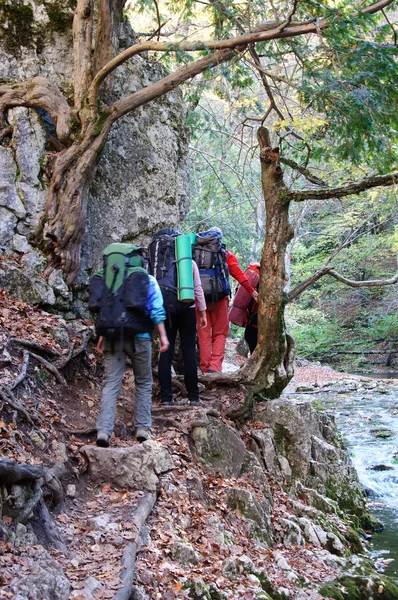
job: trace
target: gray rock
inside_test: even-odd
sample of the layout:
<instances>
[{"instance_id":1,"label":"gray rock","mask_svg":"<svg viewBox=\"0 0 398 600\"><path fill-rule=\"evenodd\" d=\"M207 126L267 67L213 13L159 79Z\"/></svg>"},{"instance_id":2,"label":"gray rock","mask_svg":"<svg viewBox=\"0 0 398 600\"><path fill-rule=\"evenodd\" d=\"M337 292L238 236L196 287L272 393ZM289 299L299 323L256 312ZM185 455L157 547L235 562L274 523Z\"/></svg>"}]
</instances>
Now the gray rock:
<instances>
[{"instance_id":1,"label":"gray rock","mask_svg":"<svg viewBox=\"0 0 398 600\"><path fill-rule=\"evenodd\" d=\"M92 446L84 446L81 451L88 459L90 479L95 482L109 482L121 488L140 490L155 491L158 481L158 475L172 469L173 463L169 453L162 445L151 440L141 444L123 448L99 448Z\"/></svg>"},{"instance_id":2,"label":"gray rock","mask_svg":"<svg viewBox=\"0 0 398 600\"><path fill-rule=\"evenodd\" d=\"M257 525L258 529L254 528L253 532L259 531L258 532L262 541L269 541L271 538L270 506L267 500L258 501L255 495L245 489L239 488L226 488L228 504L232 510L238 509L244 517L252 521ZM266 531L266 539L263 539L264 535Z\"/></svg>"},{"instance_id":3,"label":"gray rock","mask_svg":"<svg viewBox=\"0 0 398 600\"><path fill-rule=\"evenodd\" d=\"M0 206L0 245L4 247L11 246L11 242L13 237L17 222L17 218L14 213L7 208Z\"/></svg>"},{"instance_id":4,"label":"gray rock","mask_svg":"<svg viewBox=\"0 0 398 600\"><path fill-rule=\"evenodd\" d=\"M78 589L73 590L70 596L70 600L76 598L80 600L90 600L95 597L95 593L103 587L102 583L98 581L95 577L90 576L82 582L83 586Z\"/></svg>"},{"instance_id":5,"label":"gray rock","mask_svg":"<svg viewBox=\"0 0 398 600\"><path fill-rule=\"evenodd\" d=\"M309 518L301 517L298 519L304 536L307 541L311 544L318 547L322 547L326 546L327 542L327 533L319 526L308 519Z\"/></svg>"},{"instance_id":6,"label":"gray rock","mask_svg":"<svg viewBox=\"0 0 398 600\"><path fill-rule=\"evenodd\" d=\"M226 425L220 419L213 417L207 417L199 427L193 424L192 437L196 454L209 466L218 472L231 476L238 477L241 473L243 465L245 461L246 447L238 434Z\"/></svg>"},{"instance_id":7,"label":"gray rock","mask_svg":"<svg viewBox=\"0 0 398 600\"><path fill-rule=\"evenodd\" d=\"M45 280L33 274L28 274L20 269L11 261L3 261L1 265L0 274L0 286L7 290L10 295L20 299L31 304L46 305L54 306L56 299L52 289Z\"/></svg>"},{"instance_id":8,"label":"gray rock","mask_svg":"<svg viewBox=\"0 0 398 600\"><path fill-rule=\"evenodd\" d=\"M64 280L62 271L58 270L54 270L48 277L48 283L54 290L56 295L68 300L72 300L72 295L69 289Z\"/></svg>"},{"instance_id":9,"label":"gray rock","mask_svg":"<svg viewBox=\"0 0 398 600\"><path fill-rule=\"evenodd\" d=\"M40 548L35 550L34 555L31 553L24 555L24 570L20 569L20 565L17 564L9 570L13 576L10 586L15 598L19 600L28 600L35 598L42 600L68 600L71 587L70 583L63 573L58 563L56 563L44 549Z\"/></svg>"},{"instance_id":10,"label":"gray rock","mask_svg":"<svg viewBox=\"0 0 398 600\"><path fill-rule=\"evenodd\" d=\"M304 543L300 527L293 521L291 519L279 518L277 522L274 524L274 528L277 529L279 536L282 540L283 544L287 546L293 545L294 546L301 545Z\"/></svg>"},{"instance_id":11,"label":"gray rock","mask_svg":"<svg viewBox=\"0 0 398 600\"><path fill-rule=\"evenodd\" d=\"M94 527L99 530L105 530L110 521L110 518L109 514L105 513L101 513L101 514L95 517L91 517L88 519L88 523Z\"/></svg>"},{"instance_id":12,"label":"gray rock","mask_svg":"<svg viewBox=\"0 0 398 600\"><path fill-rule=\"evenodd\" d=\"M76 496L76 486L72 484L68 484L67 486L66 493L67 497L71 498L75 498Z\"/></svg>"},{"instance_id":13,"label":"gray rock","mask_svg":"<svg viewBox=\"0 0 398 600\"><path fill-rule=\"evenodd\" d=\"M10 111L9 120L13 128L13 134L16 151L16 159L19 170L19 181L33 187L39 187L41 183L39 177L41 160L44 155L45 135L38 115L35 111L22 107L17 107ZM32 214L32 210L27 211Z\"/></svg>"},{"instance_id":14,"label":"gray rock","mask_svg":"<svg viewBox=\"0 0 398 600\"><path fill-rule=\"evenodd\" d=\"M178 562L183 565L198 564L199 560L199 556L196 552L191 544L187 542L180 540L175 540L171 545L171 556L173 560Z\"/></svg>"},{"instance_id":15,"label":"gray rock","mask_svg":"<svg viewBox=\"0 0 398 600\"><path fill-rule=\"evenodd\" d=\"M13 237L12 244L12 248L17 252L21 253L25 253L29 252L32 248L28 242L26 237L22 235L16 233Z\"/></svg>"},{"instance_id":16,"label":"gray rock","mask_svg":"<svg viewBox=\"0 0 398 600\"><path fill-rule=\"evenodd\" d=\"M46 449L47 444L45 440L42 436L37 433L36 431L32 430L29 434L29 436L32 441L36 446L42 450Z\"/></svg>"},{"instance_id":17,"label":"gray rock","mask_svg":"<svg viewBox=\"0 0 398 600\"><path fill-rule=\"evenodd\" d=\"M22 523L18 523L16 529L15 534L14 547L23 547L30 546L34 545L38 543L38 541L34 533L24 525Z\"/></svg>"},{"instance_id":18,"label":"gray rock","mask_svg":"<svg viewBox=\"0 0 398 600\"><path fill-rule=\"evenodd\" d=\"M256 442L260 449L260 453L266 468L271 474L274 470L275 456L275 447L273 433L272 429L266 428L268 429L255 430L251 432L252 437Z\"/></svg>"}]
</instances>

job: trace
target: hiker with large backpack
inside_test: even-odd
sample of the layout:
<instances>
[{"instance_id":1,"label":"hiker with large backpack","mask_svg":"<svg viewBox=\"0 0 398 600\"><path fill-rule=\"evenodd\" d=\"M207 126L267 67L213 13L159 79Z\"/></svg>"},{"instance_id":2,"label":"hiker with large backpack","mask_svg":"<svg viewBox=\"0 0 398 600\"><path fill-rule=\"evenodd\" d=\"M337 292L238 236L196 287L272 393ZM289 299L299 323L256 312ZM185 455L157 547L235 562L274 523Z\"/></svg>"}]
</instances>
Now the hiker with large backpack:
<instances>
[{"instance_id":1,"label":"hiker with large backpack","mask_svg":"<svg viewBox=\"0 0 398 600\"><path fill-rule=\"evenodd\" d=\"M90 310L96 314L96 329L99 339L97 350L103 354L105 371L100 410L96 425L98 446L108 447L114 424L117 398L120 392L126 363L126 356L130 358L134 374L135 394L134 422L137 441L142 442L150 438L152 395L152 330L154 325L157 329L160 339L160 352L166 352L169 345L164 324L166 316L161 292L155 279L147 273L143 250L134 244L114 243L103 250L103 269L91 277L89 304Z\"/></svg>"},{"instance_id":2,"label":"hiker with large backpack","mask_svg":"<svg viewBox=\"0 0 398 600\"><path fill-rule=\"evenodd\" d=\"M226 249L222 241L222 230L216 226L198 235L194 249L194 259L198 267L206 301L207 327L198 329L198 335L200 355L200 369L205 373L221 372L225 351L226 339L229 331L228 310L228 305L230 294L229 275L236 279L249 293L257 301L258 293L250 283L239 266L237 259L233 253Z\"/></svg>"},{"instance_id":3,"label":"hiker with large backpack","mask_svg":"<svg viewBox=\"0 0 398 600\"><path fill-rule=\"evenodd\" d=\"M195 406L200 405L198 382L196 350L196 320L195 307L198 314L198 329L206 327L206 305L197 266L192 260L191 251L191 246L189 246L190 256L182 260L189 260L192 266L194 301L188 302L179 301L178 294L177 264L179 260L176 255L176 238L181 235L179 231L173 228L164 228L154 235L149 246L149 271L156 279L162 292L167 317L165 323L166 331L170 344L166 352L162 353L159 358L158 375L161 391L161 405L171 405L173 401L171 368L177 332L179 333L184 364L184 380L190 405Z\"/></svg>"},{"instance_id":4,"label":"hiker with large backpack","mask_svg":"<svg viewBox=\"0 0 398 600\"><path fill-rule=\"evenodd\" d=\"M238 326L245 328L244 337L249 347L251 355L256 348L258 335L257 317L258 309L258 303L246 289L243 285L239 285L233 300L232 306L229 310L229 321ZM244 272L246 278L258 293L260 275L260 263L252 262Z\"/></svg>"}]
</instances>

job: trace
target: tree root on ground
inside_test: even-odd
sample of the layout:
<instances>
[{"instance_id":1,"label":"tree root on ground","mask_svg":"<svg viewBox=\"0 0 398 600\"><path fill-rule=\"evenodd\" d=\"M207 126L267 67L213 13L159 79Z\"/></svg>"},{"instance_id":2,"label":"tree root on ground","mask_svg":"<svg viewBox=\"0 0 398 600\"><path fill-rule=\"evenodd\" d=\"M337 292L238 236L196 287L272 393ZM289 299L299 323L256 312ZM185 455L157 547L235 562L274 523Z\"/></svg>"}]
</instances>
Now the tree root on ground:
<instances>
[{"instance_id":1,"label":"tree root on ground","mask_svg":"<svg viewBox=\"0 0 398 600\"><path fill-rule=\"evenodd\" d=\"M28 365L29 363L29 352L25 349L23 352L23 361L21 371L9 388L11 390L15 389L24 379L26 377Z\"/></svg>"},{"instance_id":2,"label":"tree root on ground","mask_svg":"<svg viewBox=\"0 0 398 600\"><path fill-rule=\"evenodd\" d=\"M59 372L56 366L51 363L42 357L38 355L31 352L30 351L30 355L36 360L45 366L48 371L53 374L58 382L62 385L67 385L66 381L62 375Z\"/></svg>"},{"instance_id":3,"label":"tree root on ground","mask_svg":"<svg viewBox=\"0 0 398 600\"><path fill-rule=\"evenodd\" d=\"M63 499L62 485L56 476L58 471L62 474L62 468L57 470L56 466L52 469L47 469L40 465L21 464L7 458L1 458L0 463L0 479L1 483L0 498L0 539L7 541L14 537L14 530L19 523L23 524L29 523L41 544L46 547L52 545L59 549L65 549L66 546L43 500L43 488L48 487L54 504L59 504ZM17 508L13 501L20 494L15 495L17 488L23 488L23 493L27 498L23 505ZM13 526L7 526L1 518L2 514L6 514L13 520Z\"/></svg>"},{"instance_id":4,"label":"tree root on ground","mask_svg":"<svg viewBox=\"0 0 398 600\"><path fill-rule=\"evenodd\" d=\"M60 353L53 349L42 345L32 341L19 338L10 338L9 343L12 343L20 345L32 350L38 351L46 354L50 356L59 358L61 356Z\"/></svg>"},{"instance_id":5,"label":"tree root on ground","mask_svg":"<svg viewBox=\"0 0 398 600\"><path fill-rule=\"evenodd\" d=\"M152 511L157 499L156 493L147 493L140 501L133 515L133 521L136 529L134 541L128 544L124 551L122 562L122 569L121 578L122 586L116 593L113 598L113 600L129 600L133 589L133 579L136 554L138 546L140 532L144 523Z\"/></svg>"},{"instance_id":6,"label":"tree root on ground","mask_svg":"<svg viewBox=\"0 0 398 600\"><path fill-rule=\"evenodd\" d=\"M24 416L27 421L32 425L39 420L39 416L35 414L29 413L13 396L11 391L7 389L0 388L0 398L6 403Z\"/></svg>"}]
</instances>

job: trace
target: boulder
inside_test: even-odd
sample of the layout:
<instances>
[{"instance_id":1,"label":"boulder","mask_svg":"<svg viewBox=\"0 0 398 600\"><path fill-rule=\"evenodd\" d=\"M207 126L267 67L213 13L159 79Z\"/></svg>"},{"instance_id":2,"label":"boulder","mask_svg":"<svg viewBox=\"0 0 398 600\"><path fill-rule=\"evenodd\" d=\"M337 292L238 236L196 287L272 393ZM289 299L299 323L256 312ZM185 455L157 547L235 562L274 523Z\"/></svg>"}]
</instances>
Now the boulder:
<instances>
[{"instance_id":1,"label":"boulder","mask_svg":"<svg viewBox=\"0 0 398 600\"><path fill-rule=\"evenodd\" d=\"M237 477L241 474L243 465L245 461L246 448L243 442L237 433L218 418L204 415L204 418L200 421L198 425L193 424L192 432L191 436L194 444L194 452L203 462L216 471L228 476Z\"/></svg>"},{"instance_id":2,"label":"boulder","mask_svg":"<svg viewBox=\"0 0 398 600\"><path fill-rule=\"evenodd\" d=\"M125 488L136 490L156 491L159 475L173 468L172 458L167 450L160 443L150 440L140 444L121 448L100 448L93 446L84 446L81 451L88 460L90 478L94 482L109 482L120 488Z\"/></svg>"},{"instance_id":3,"label":"boulder","mask_svg":"<svg viewBox=\"0 0 398 600\"><path fill-rule=\"evenodd\" d=\"M27 273L22 270L12 261L6 260L1 262L0 271L0 287L3 287L9 294L26 302L32 304L45 305L54 306L56 299L53 290L44 279L32 273Z\"/></svg>"}]
</instances>

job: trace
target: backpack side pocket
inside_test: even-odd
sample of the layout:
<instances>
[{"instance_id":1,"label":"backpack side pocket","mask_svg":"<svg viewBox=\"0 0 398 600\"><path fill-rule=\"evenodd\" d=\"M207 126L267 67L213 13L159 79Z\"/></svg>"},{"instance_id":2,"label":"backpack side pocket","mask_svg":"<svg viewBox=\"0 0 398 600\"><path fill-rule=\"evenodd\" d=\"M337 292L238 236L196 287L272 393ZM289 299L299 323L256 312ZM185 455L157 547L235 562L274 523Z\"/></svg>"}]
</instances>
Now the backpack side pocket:
<instances>
[{"instance_id":1,"label":"backpack side pocket","mask_svg":"<svg viewBox=\"0 0 398 600\"><path fill-rule=\"evenodd\" d=\"M94 313L98 313L100 311L102 303L102 299L104 291L104 278L100 275L96 274L91 277L90 283L89 296L88 306L90 311Z\"/></svg>"}]
</instances>

